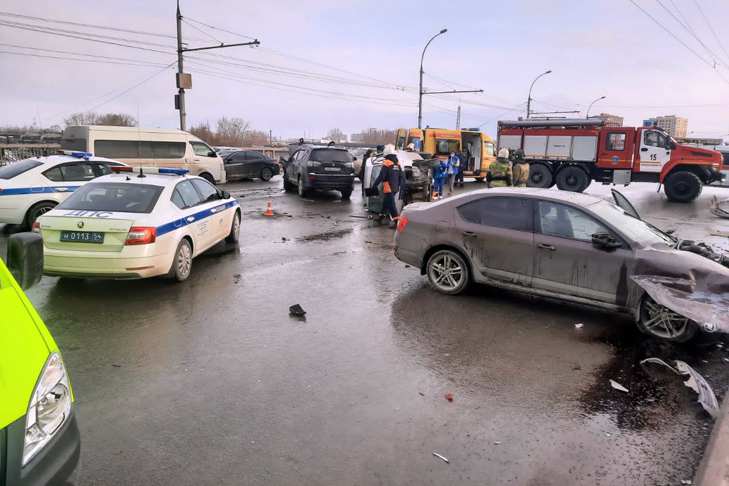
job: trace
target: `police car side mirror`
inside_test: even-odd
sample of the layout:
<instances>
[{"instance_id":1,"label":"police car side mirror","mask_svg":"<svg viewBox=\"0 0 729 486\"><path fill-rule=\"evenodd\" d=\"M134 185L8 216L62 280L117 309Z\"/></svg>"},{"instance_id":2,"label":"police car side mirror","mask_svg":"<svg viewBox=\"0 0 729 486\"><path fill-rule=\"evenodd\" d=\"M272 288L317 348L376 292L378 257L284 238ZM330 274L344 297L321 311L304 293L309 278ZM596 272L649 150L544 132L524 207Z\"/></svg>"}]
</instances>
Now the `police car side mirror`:
<instances>
[{"instance_id":1,"label":"police car side mirror","mask_svg":"<svg viewBox=\"0 0 729 486\"><path fill-rule=\"evenodd\" d=\"M230 193L226 191L222 191L220 194L221 199L228 199L231 197Z\"/></svg>"},{"instance_id":2,"label":"police car side mirror","mask_svg":"<svg viewBox=\"0 0 729 486\"><path fill-rule=\"evenodd\" d=\"M42 276L43 268L43 244L41 235L36 233L28 232L15 234L9 237L7 251L7 265L10 271L22 289L27 289L39 282Z\"/></svg>"}]
</instances>

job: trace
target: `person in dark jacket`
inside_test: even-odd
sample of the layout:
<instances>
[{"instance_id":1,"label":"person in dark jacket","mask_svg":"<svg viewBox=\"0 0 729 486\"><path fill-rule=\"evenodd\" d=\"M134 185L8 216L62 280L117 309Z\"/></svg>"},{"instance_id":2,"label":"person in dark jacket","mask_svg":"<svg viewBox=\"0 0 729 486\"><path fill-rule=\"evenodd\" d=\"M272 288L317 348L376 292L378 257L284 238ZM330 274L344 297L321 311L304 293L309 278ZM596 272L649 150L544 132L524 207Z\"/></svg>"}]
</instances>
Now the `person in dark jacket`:
<instances>
[{"instance_id":1,"label":"person in dark jacket","mask_svg":"<svg viewBox=\"0 0 729 486\"><path fill-rule=\"evenodd\" d=\"M399 215L396 203L396 196L400 191L403 181L404 175L398 163L398 157L394 154L389 154L385 156L382 168L372 187L378 187L381 182L383 185L383 207L389 214L392 221L391 227L394 227Z\"/></svg>"}]
</instances>

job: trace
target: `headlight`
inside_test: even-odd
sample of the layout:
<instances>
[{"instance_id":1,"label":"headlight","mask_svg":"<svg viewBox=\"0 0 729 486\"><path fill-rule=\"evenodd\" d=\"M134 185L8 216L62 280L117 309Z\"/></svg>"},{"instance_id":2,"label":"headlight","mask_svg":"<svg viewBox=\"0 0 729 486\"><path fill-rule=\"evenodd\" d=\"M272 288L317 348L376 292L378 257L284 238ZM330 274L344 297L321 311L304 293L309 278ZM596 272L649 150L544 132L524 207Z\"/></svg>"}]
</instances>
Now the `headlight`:
<instances>
[{"instance_id":1,"label":"headlight","mask_svg":"<svg viewBox=\"0 0 729 486\"><path fill-rule=\"evenodd\" d=\"M307 162L307 166L310 167L317 167L321 166L321 162L311 160Z\"/></svg>"},{"instance_id":2,"label":"headlight","mask_svg":"<svg viewBox=\"0 0 729 486\"><path fill-rule=\"evenodd\" d=\"M346 162L348 163L344 163L344 167L347 168L353 169L354 168L354 164L351 162Z\"/></svg>"},{"instance_id":3,"label":"headlight","mask_svg":"<svg viewBox=\"0 0 729 486\"><path fill-rule=\"evenodd\" d=\"M68 378L63 362L59 354L52 353L45 365L33 394L27 414L22 464L24 466L46 445L69 417L71 409L71 395Z\"/></svg>"}]
</instances>

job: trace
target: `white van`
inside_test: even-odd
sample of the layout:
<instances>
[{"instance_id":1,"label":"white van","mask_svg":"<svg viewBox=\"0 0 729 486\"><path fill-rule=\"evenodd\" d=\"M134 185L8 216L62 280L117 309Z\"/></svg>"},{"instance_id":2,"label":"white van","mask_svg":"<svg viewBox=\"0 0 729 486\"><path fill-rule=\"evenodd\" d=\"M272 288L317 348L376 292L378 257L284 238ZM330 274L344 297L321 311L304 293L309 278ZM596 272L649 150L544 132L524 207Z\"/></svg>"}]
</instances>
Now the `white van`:
<instances>
[{"instance_id":1,"label":"white van","mask_svg":"<svg viewBox=\"0 0 729 486\"><path fill-rule=\"evenodd\" d=\"M144 129L134 127L96 126L70 126L65 129L61 141L62 149L67 150L91 152L95 156L109 158L123 162L134 167L146 166L180 168L189 170L191 174L202 177L213 183L226 183L226 177L223 160L210 146L191 134L180 130Z\"/></svg>"}]
</instances>

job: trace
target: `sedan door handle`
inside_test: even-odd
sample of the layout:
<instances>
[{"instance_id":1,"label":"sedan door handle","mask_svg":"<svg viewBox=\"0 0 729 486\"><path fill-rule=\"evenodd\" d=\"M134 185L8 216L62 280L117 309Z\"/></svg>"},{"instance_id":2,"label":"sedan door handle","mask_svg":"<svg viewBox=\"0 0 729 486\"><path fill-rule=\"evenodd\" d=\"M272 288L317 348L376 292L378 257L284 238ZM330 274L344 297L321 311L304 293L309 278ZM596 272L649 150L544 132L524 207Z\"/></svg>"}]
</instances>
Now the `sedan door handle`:
<instances>
[{"instance_id":1,"label":"sedan door handle","mask_svg":"<svg viewBox=\"0 0 729 486\"><path fill-rule=\"evenodd\" d=\"M648 148L646 147L644 147L640 149L642 152L647 152L648 150Z\"/></svg>"},{"instance_id":2,"label":"sedan door handle","mask_svg":"<svg viewBox=\"0 0 729 486\"><path fill-rule=\"evenodd\" d=\"M555 251L556 249L556 247L555 246L543 243L540 243L536 246L538 246L538 248L547 250L551 251Z\"/></svg>"},{"instance_id":3,"label":"sedan door handle","mask_svg":"<svg viewBox=\"0 0 729 486\"><path fill-rule=\"evenodd\" d=\"M477 233L469 231L465 231L462 233L464 237L475 237Z\"/></svg>"}]
</instances>

